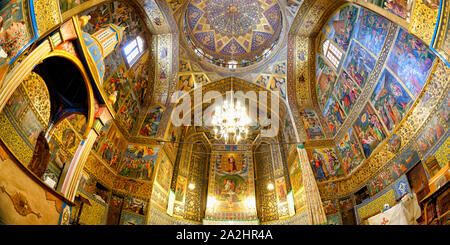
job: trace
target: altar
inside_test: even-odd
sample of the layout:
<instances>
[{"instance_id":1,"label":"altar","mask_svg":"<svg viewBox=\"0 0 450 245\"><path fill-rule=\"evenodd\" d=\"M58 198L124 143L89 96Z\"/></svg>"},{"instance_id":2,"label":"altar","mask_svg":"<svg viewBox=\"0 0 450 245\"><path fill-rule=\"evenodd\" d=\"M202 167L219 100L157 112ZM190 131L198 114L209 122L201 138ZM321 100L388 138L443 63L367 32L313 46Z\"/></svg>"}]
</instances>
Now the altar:
<instances>
[{"instance_id":1,"label":"altar","mask_svg":"<svg viewBox=\"0 0 450 245\"><path fill-rule=\"evenodd\" d=\"M374 216L369 218L368 221L370 225L417 225L417 220L421 215L421 211L420 207L418 203L416 194L414 192L413 194L409 193L402 198L399 203L389 209Z\"/></svg>"}]
</instances>

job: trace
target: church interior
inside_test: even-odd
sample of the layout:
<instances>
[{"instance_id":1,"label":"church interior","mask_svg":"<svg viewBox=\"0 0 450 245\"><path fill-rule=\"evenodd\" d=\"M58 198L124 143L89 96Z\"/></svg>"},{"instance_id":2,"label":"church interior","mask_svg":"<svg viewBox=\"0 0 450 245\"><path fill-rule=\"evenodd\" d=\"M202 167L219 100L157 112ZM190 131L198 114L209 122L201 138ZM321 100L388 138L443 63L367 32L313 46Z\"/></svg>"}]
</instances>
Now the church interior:
<instances>
[{"instance_id":1,"label":"church interior","mask_svg":"<svg viewBox=\"0 0 450 245\"><path fill-rule=\"evenodd\" d=\"M0 2L0 224L7 225L448 225L450 220L450 109L450 0L5 0Z\"/></svg>"}]
</instances>

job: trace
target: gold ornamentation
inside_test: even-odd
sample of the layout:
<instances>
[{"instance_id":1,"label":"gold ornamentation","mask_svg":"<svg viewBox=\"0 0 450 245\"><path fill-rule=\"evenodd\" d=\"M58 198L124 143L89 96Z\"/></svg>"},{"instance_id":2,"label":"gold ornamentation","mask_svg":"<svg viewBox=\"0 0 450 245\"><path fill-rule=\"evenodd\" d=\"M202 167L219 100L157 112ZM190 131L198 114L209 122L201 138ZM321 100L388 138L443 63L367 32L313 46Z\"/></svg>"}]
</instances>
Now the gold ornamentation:
<instances>
[{"instance_id":1,"label":"gold ornamentation","mask_svg":"<svg viewBox=\"0 0 450 245\"><path fill-rule=\"evenodd\" d=\"M59 10L59 5L57 0L33 0L35 15L39 33L41 36L61 22L61 16Z\"/></svg>"},{"instance_id":2,"label":"gold ornamentation","mask_svg":"<svg viewBox=\"0 0 450 245\"><path fill-rule=\"evenodd\" d=\"M28 201L24 195L18 192L17 192L12 195L7 192L5 187L1 185L0 190L8 196L13 203L15 209L20 215L25 216L32 214L36 215L39 218L41 218L41 215L32 210L30 206Z\"/></svg>"},{"instance_id":3,"label":"gold ornamentation","mask_svg":"<svg viewBox=\"0 0 450 245\"><path fill-rule=\"evenodd\" d=\"M38 112L45 124L48 124L50 117L50 98L48 90L44 80L35 72L31 72L29 76L24 79L22 86L26 92L26 94L30 101L30 104L34 106L35 110Z\"/></svg>"}]
</instances>

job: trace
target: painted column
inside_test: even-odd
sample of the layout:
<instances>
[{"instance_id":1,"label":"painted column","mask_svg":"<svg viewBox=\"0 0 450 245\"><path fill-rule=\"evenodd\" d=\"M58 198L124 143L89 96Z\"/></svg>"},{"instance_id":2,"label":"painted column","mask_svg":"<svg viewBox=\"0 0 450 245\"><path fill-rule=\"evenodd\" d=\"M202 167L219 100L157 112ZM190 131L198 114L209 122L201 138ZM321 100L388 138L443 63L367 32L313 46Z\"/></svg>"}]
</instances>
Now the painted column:
<instances>
[{"instance_id":1,"label":"painted column","mask_svg":"<svg viewBox=\"0 0 450 245\"><path fill-rule=\"evenodd\" d=\"M299 159L301 164L303 182L305 189L306 201L309 219L309 223L313 225L326 224L327 220L323 207L319 191L317 185L310 163L308 156L303 144L297 145L297 150L299 155Z\"/></svg>"},{"instance_id":2,"label":"painted column","mask_svg":"<svg viewBox=\"0 0 450 245\"><path fill-rule=\"evenodd\" d=\"M92 147L98 135L92 128L88 135L84 141L82 141L76 152L68 169L67 170L66 175L61 177L65 180L62 185L57 188L69 201L74 201L80 178L82 170L83 169Z\"/></svg>"}]
</instances>

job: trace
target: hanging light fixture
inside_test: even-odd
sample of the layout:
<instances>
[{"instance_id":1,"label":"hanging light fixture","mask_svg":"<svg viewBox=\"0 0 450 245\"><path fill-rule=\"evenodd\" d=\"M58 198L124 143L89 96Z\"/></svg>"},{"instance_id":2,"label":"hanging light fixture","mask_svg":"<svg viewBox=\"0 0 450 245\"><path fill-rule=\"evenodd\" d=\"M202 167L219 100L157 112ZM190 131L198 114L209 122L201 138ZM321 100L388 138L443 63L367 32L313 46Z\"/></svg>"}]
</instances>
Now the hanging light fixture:
<instances>
[{"instance_id":1,"label":"hanging light fixture","mask_svg":"<svg viewBox=\"0 0 450 245\"><path fill-rule=\"evenodd\" d=\"M240 104L240 102L235 103L233 93L233 81L232 79L231 88L231 98L225 101L221 106L216 106L214 114L212 118L212 123L214 127L214 132L216 139L220 140L224 140L227 145L232 143L236 144L247 137L249 131L248 126L250 123L250 119L247 114L245 106Z\"/></svg>"}]
</instances>

